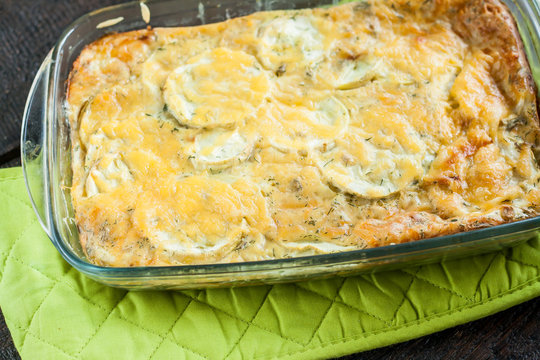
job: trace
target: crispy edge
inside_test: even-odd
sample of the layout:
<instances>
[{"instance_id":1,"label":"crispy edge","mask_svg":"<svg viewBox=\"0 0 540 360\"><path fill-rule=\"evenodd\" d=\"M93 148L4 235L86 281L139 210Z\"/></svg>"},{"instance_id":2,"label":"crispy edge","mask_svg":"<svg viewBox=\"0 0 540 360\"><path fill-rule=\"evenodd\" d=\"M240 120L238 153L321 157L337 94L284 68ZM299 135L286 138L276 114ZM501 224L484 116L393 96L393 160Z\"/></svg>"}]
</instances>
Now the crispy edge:
<instances>
[{"instance_id":1,"label":"crispy edge","mask_svg":"<svg viewBox=\"0 0 540 360\"><path fill-rule=\"evenodd\" d=\"M407 213L391 216L389 218L382 220L371 219L362 224L357 224L354 229L353 233L358 242L361 243L360 238L372 247L378 247L427 239L471 231L499 225L513 221L525 219L528 216L520 216L516 214L511 206L504 205L500 210L494 211L490 213L458 220L445 220L434 214L422 212Z\"/></svg>"},{"instance_id":2,"label":"crispy edge","mask_svg":"<svg viewBox=\"0 0 540 360\"><path fill-rule=\"evenodd\" d=\"M111 43L127 40L137 40L141 41L148 40L155 33L149 28L122 33L110 33L105 35L84 47L73 64L66 82L66 104L74 105L67 117L68 119L70 130L72 169L72 187L71 196L74 203L82 196L83 189L84 167L84 159L86 151L84 149L78 133L80 124L80 119L86 109L92 93L89 98L85 98L84 101L73 104L73 84L85 81L85 75L82 71L84 67L88 65L86 57L95 58L96 49L106 47L107 43ZM89 241L98 235L83 230L80 225L85 223L81 213L77 211L78 207L74 204L74 213L78 229L79 239L83 252L93 263L103 265L88 249Z\"/></svg>"},{"instance_id":3,"label":"crispy edge","mask_svg":"<svg viewBox=\"0 0 540 360\"><path fill-rule=\"evenodd\" d=\"M454 30L463 40L471 46L481 50L493 57L495 61L490 72L499 89L513 108L516 114L527 121L519 131L521 137L532 145L537 159L540 154L540 124L538 114L537 90L527 58L522 40L515 21L509 9L500 0L473 0L463 3L459 0L455 0L458 8L447 7L447 12ZM431 229L426 237L432 237L468 231L512 222L539 215L535 212L525 210L525 214L519 215L508 206L504 205L493 216L482 216L475 218L468 217L462 221L455 223L446 221L446 225L438 229Z\"/></svg>"},{"instance_id":4,"label":"crispy edge","mask_svg":"<svg viewBox=\"0 0 540 360\"><path fill-rule=\"evenodd\" d=\"M445 9L457 34L470 45L480 49L495 58L491 74L504 95L512 104L516 113L524 116L531 121L528 125L537 128L539 123L536 93L536 88L526 56L523 44L514 19L504 4L497 0L473 0L465 3L457 0L449 1L439 0L437 5L445 4ZM394 238L396 243L406 242L469 231L519 220L524 217L515 216L513 211L509 212L507 207L501 207L499 214L474 218L469 218L459 222L444 221L444 223L425 227L425 224L415 224L416 221L407 221L402 219L398 224L410 226L408 236ZM103 41L120 38L124 36L129 37L139 34L144 30L108 35L85 47L73 65L67 84L67 102L70 98L70 88L76 74L83 65L81 61L83 54L90 52L96 47L103 45ZM89 236L87 232L79 231L83 246ZM78 122L78 112L70 117L70 124ZM383 246L389 244L379 240L379 244L371 244L371 246ZM441 12L439 7L439 12L431 13L437 17ZM405 215L414 219L414 215Z\"/></svg>"},{"instance_id":5,"label":"crispy edge","mask_svg":"<svg viewBox=\"0 0 540 360\"><path fill-rule=\"evenodd\" d=\"M500 0L473 0L464 4L451 20L455 31L469 44L487 53L495 59L491 73L499 88L514 108L515 112L532 120L532 125L537 128L539 123L537 101L537 91L527 59L523 43L516 24L508 8Z\"/></svg>"}]
</instances>

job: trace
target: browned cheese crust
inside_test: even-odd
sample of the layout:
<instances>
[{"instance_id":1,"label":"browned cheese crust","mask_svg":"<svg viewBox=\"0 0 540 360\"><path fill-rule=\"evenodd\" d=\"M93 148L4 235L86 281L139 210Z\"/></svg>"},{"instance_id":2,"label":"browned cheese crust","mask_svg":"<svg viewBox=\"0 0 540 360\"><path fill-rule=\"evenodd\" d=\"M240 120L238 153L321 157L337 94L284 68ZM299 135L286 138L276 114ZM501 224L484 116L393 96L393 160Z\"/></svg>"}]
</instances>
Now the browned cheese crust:
<instances>
[{"instance_id":1,"label":"browned cheese crust","mask_svg":"<svg viewBox=\"0 0 540 360\"><path fill-rule=\"evenodd\" d=\"M377 247L473 230L537 216L540 210L539 129L536 89L517 27L508 9L498 0L384 0L356 2L331 8L263 13L198 27L169 29L148 29L106 36L87 46L74 64L69 80L67 98L73 157L73 200L81 243L91 262L112 266L168 265L259 260ZM230 87L231 81L242 85L249 93ZM211 67L220 76L207 73Z\"/></svg>"}]
</instances>

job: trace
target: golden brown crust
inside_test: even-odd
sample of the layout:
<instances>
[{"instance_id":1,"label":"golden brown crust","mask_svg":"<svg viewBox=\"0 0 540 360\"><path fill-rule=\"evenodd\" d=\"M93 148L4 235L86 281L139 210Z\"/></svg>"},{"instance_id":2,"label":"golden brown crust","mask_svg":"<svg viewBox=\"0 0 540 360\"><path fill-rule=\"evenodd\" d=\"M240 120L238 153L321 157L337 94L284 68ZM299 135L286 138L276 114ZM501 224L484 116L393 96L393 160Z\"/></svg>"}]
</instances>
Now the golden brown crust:
<instances>
[{"instance_id":1,"label":"golden brown crust","mask_svg":"<svg viewBox=\"0 0 540 360\"><path fill-rule=\"evenodd\" d=\"M151 29L108 35L87 46L75 63L69 79L68 94L73 150L74 185L72 190L82 246L91 260L102 265L127 266L253 260L331 251L388 245L478 229L531 217L540 213L539 171L535 155L540 144L536 89L516 25L508 9L497 0L395 0L391 3L363 2L311 13L336 23L320 27L336 38L337 45L326 58L328 63L306 71L292 63L274 68L260 53L260 38L269 20L261 14L197 28ZM195 59L207 49L227 46L262 63L274 84L271 103L281 103L279 111L259 112L253 121L258 129L284 120L266 119L276 113L287 117L287 101L298 101L295 106L304 106L290 94L286 77L314 93L332 93L330 104L347 104L346 122L358 122L333 140L347 152L328 143L309 151L257 143L248 159L238 160L227 172L227 189L234 195L224 200L204 194L191 209L179 206L188 196L181 191L183 178L201 174L211 179L216 169L200 169L193 165L181 142L189 144L206 129L193 128L167 107L165 79L177 67ZM248 209L234 235L234 253L186 258L183 254L166 255L159 242L171 240L170 228L153 228L164 216L152 213L158 198L170 218L179 223L174 214L185 211L205 212L207 207L196 208L200 202L211 199L218 210L211 215L217 218ZM134 82L146 75L142 64L155 55L159 58L161 46L173 46L176 63L154 61L149 73L162 71L160 80L146 86L157 88L158 112L135 106L121 97L131 93L141 102L141 88ZM358 61L361 67L378 63L363 78L344 85L327 85L323 66L338 67ZM370 178L371 165L351 175L350 168L362 163L362 157L388 153L374 162L394 164L400 176L377 167L386 177ZM146 137L147 153L127 146L134 132L155 132L160 141ZM109 124L80 124L89 111L96 122L125 109L131 120L116 119ZM399 148L398 153L374 138L389 130ZM93 170L97 181L110 182L99 192L87 186ZM256 199L250 206L233 202L245 196L247 190ZM89 137L102 138L106 132L106 150L97 148ZM292 248L308 238L316 241L291 254ZM254 173L255 185L229 180L247 178ZM377 70L386 61L397 74ZM129 168L129 174L108 176L111 167L118 173ZM235 166L245 160L254 164L250 169ZM176 39L194 41L187 46L177 46ZM324 251L317 245L326 242L333 246ZM346 181L363 176L353 187ZM422 161L414 158L415 152L426 154ZM262 250L255 255L249 253L249 246ZM351 34L356 33L360 41L350 42ZM106 100L118 105L112 110ZM306 136L300 130L294 136ZM290 112L295 120L299 113ZM370 46L379 42L385 46Z\"/></svg>"},{"instance_id":2,"label":"golden brown crust","mask_svg":"<svg viewBox=\"0 0 540 360\"><path fill-rule=\"evenodd\" d=\"M478 48L496 59L490 72L508 100L512 101L517 113L528 117L538 122L536 88L526 57L525 51L516 24L507 7L497 0L473 0L466 3L458 12L454 21L454 27L458 34L473 46Z\"/></svg>"},{"instance_id":3,"label":"golden brown crust","mask_svg":"<svg viewBox=\"0 0 540 360\"><path fill-rule=\"evenodd\" d=\"M122 81L126 81L131 74L129 70L147 54L149 50L144 48L151 45L155 40L155 35L153 29L144 29L123 33L113 33L105 35L99 39L92 43L87 45L73 64L73 67L68 78L67 89L67 102L72 104L81 103L81 99L90 97L97 93L100 89L110 84ZM124 68L114 67L114 66L109 69L96 69L89 66L89 62L105 59L105 58L117 60L121 64L125 65L128 71ZM104 74L97 74L96 71L104 71Z\"/></svg>"},{"instance_id":4,"label":"golden brown crust","mask_svg":"<svg viewBox=\"0 0 540 360\"><path fill-rule=\"evenodd\" d=\"M430 16L441 16L445 14L449 17L454 29L470 46L481 50L495 59L491 67L490 72L506 99L511 102L515 112L528 121L519 124L520 135L534 146L538 146L539 120L538 116L537 91L527 59L524 47L516 23L507 7L498 0L433 0L422 2L412 6ZM383 220L372 220L355 227L355 233L361 238L371 238L370 246L380 246L423 239L469 231L516 221L528 216L535 216L537 211L529 210L527 215L518 215L511 206L502 206L500 210L486 216L478 216L454 222L446 220L441 221L440 217L425 213L421 214L416 212L387 218ZM473 140L473 144L469 142L448 160L446 167L451 167L458 163L457 157L470 158L480 148L492 142L479 142ZM452 187L459 178L451 177L441 177L433 182L444 187ZM438 214L451 219L453 214L444 214L451 206L445 205ZM465 168L471 166L471 162L460 165ZM411 2L407 1L400 5L411 6ZM468 186L463 183L457 187Z\"/></svg>"},{"instance_id":5,"label":"golden brown crust","mask_svg":"<svg viewBox=\"0 0 540 360\"><path fill-rule=\"evenodd\" d=\"M512 212L511 207L503 208L500 214L493 214L489 216L470 217L464 221L446 221L435 215L427 213L413 213L396 215L383 220L370 220L358 225L354 230L354 235L362 239L367 239L369 247L378 247L432 238L440 236L448 235L475 230L498 225L516 220Z\"/></svg>"}]
</instances>

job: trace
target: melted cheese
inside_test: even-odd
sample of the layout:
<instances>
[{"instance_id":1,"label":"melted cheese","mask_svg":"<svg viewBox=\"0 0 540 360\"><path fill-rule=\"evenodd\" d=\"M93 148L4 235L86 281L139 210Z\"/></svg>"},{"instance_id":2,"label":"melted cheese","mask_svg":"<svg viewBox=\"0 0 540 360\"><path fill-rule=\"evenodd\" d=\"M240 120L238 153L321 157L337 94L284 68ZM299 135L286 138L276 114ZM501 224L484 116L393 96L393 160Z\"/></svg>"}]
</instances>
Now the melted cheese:
<instances>
[{"instance_id":1,"label":"melted cheese","mask_svg":"<svg viewBox=\"0 0 540 360\"><path fill-rule=\"evenodd\" d=\"M280 67L284 68L302 66L309 66L321 60L324 56L325 44L325 40L323 35L314 25L311 18L302 15L290 17L279 17L262 26L260 30L261 34L258 46L258 57L266 68L272 70L277 71Z\"/></svg>"},{"instance_id":2,"label":"melted cheese","mask_svg":"<svg viewBox=\"0 0 540 360\"><path fill-rule=\"evenodd\" d=\"M206 131L198 135L195 140L193 155L191 157L195 169L200 170L208 169L213 170L225 168L246 160L250 156L253 146L253 142L249 141L245 136L236 131L216 129L211 131Z\"/></svg>"},{"instance_id":3,"label":"melted cheese","mask_svg":"<svg viewBox=\"0 0 540 360\"><path fill-rule=\"evenodd\" d=\"M169 111L174 115L179 122L191 127L203 127L230 126L246 120L258 107L265 98L268 91L269 85L267 74L261 70L255 58L241 51L234 51L224 48L215 48L188 60L186 65L182 65L169 74L165 83L163 95Z\"/></svg>"},{"instance_id":4,"label":"melted cheese","mask_svg":"<svg viewBox=\"0 0 540 360\"><path fill-rule=\"evenodd\" d=\"M476 45L456 32L456 12L435 8L431 16L422 16L426 2L362 2L325 9L265 12L202 27L146 30L108 36L87 47L77 61L69 86L68 110L72 127L73 157L73 199L83 247L92 262L114 266L160 265L247 261L343 251L403 242L531 216L540 207L539 171L532 139L539 132L532 113L520 113L524 101L512 97L492 75L499 63L496 54Z\"/></svg>"}]
</instances>

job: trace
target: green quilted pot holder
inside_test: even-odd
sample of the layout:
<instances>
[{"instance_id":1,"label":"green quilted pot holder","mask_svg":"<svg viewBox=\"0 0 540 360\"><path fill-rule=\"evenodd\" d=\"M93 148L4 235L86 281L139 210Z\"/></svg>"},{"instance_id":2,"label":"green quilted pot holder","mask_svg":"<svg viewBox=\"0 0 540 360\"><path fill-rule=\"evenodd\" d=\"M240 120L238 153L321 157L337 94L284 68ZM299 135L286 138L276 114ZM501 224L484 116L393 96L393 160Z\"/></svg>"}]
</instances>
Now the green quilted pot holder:
<instances>
[{"instance_id":1,"label":"green quilted pot holder","mask_svg":"<svg viewBox=\"0 0 540 360\"><path fill-rule=\"evenodd\" d=\"M0 304L15 344L23 359L101 359L107 354L117 359L238 359L311 358L332 357L383 346L428 334L491 314L540 295L540 241L535 238L519 246L495 253L401 270L360 276L269 286L174 292L131 292L107 287L86 278L66 263L57 252L42 230L28 200L20 168L0 170Z\"/></svg>"}]
</instances>

